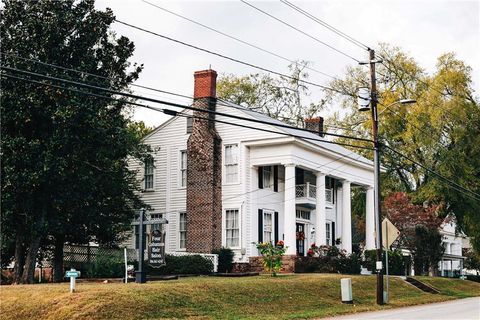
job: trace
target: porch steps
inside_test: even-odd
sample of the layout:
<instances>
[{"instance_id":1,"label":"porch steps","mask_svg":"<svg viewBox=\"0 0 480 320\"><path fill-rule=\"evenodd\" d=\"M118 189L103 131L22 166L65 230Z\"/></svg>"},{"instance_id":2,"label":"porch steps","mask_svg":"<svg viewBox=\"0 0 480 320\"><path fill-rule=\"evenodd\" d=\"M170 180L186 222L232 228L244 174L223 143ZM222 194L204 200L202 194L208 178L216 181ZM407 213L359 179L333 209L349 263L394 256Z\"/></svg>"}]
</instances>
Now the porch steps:
<instances>
[{"instance_id":1,"label":"porch steps","mask_svg":"<svg viewBox=\"0 0 480 320\"><path fill-rule=\"evenodd\" d=\"M406 281L416 287L425 292L431 293L434 294L439 294L440 292L436 289L430 286L425 283L418 280L412 277L408 277L407 275L406 280Z\"/></svg>"}]
</instances>

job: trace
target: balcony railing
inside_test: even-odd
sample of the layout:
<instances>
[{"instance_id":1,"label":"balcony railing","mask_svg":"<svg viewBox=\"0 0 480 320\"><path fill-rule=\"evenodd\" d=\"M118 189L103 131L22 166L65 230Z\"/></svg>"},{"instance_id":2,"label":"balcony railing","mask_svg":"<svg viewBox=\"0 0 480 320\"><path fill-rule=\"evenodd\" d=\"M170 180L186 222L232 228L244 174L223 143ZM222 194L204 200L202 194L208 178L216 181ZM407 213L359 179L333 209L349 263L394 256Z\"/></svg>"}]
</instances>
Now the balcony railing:
<instances>
[{"instance_id":1,"label":"balcony railing","mask_svg":"<svg viewBox=\"0 0 480 320\"><path fill-rule=\"evenodd\" d=\"M313 185L309 183L304 184L296 185L295 189L296 197L297 198L310 198L315 199L316 197L316 185ZM331 189L325 189L325 200L327 204L332 204L333 200L333 190Z\"/></svg>"}]
</instances>

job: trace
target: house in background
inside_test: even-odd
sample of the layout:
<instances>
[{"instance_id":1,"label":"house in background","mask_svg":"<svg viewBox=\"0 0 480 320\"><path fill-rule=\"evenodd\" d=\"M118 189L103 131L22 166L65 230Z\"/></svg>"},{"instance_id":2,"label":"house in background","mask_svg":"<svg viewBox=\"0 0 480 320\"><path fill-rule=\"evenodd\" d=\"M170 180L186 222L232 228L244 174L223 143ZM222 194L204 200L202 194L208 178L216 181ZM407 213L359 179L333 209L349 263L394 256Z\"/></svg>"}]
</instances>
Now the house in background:
<instances>
[{"instance_id":1,"label":"house in background","mask_svg":"<svg viewBox=\"0 0 480 320\"><path fill-rule=\"evenodd\" d=\"M442 240L445 250L441 260L439 263L439 268L440 276L449 277L458 276L462 274L463 270L463 263L465 258L462 253L462 248L469 242L467 237L464 234L456 232L456 222L454 216L448 216L441 225L439 231L442 236Z\"/></svg>"},{"instance_id":2,"label":"house in background","mask_svg":"<svg viewBox=\"0 0 480 320\"><path fill-rule=\"evenodd\" d=\"M216 72L210 69L194 73L194 107L208 112L185 110L178 116L172 118L157 128L143 140L156 151L153 155L153 162L132 164L141 177L143 188L142 199L153 208L153 212L166 218L170 223L166 226L166 252L181 252L208 253L221 247L228 247L235 251L235 262L248 262L250 258L259 255L254 243L283 240L287 248L286 256L306 255L310 243L335 245L338 238L339 248L352 252L351 193L352 188L366 189L366 249L374 249L374 175L373 163L360 155L335 144L329 143L322 136L323 118L305 119L309 129L317 133L281 127L283 123L262 114L216 98ZM213 113L213 111L245 118L270 122L265 124L230 118Z\"/></svg>"}]
</instances>

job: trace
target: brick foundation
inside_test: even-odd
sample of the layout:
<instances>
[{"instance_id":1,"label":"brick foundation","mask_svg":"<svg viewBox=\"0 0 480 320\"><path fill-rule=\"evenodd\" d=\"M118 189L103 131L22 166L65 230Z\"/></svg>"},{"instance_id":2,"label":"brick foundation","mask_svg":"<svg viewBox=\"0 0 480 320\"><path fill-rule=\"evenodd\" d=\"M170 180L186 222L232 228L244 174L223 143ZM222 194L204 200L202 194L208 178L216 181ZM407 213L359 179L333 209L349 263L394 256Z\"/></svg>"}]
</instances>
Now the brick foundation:
<instances>
[{"instance_id":1,"label":"brick foundation","mask_svg":"<svg viewBox=\"0 0 480 320\"><path fill-rule=\"evenodd\" d=\"M234 268L231 272L256 272L265 273L263 262L263 256L257 256L249 258L249 263L238 263L234 264ZM295 255L285 255L282 259L283 265L279 273L294 273L295 269L295 265L296 257Z\"/></svg>"}]
</instances>

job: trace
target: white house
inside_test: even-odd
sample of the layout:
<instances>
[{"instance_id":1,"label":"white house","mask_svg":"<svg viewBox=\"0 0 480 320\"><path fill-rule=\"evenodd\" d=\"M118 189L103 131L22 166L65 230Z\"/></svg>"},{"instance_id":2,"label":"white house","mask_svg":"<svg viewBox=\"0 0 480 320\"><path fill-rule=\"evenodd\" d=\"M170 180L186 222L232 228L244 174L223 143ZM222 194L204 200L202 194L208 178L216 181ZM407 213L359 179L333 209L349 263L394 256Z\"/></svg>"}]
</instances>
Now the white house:
<instances>
[{"instance_id":1,"label":"white house","mask_svg":"<svg viewBox=\"0 0 480 320\"><path fill-rule=\"evenodd\" d=\"M374 249L374 244L373 163L360 155L338 145L325 142L329 140L321 137L322 118L307 119L308 126L319 134L279 126L282 122L240 106L216 100L216 72L212 70L195 72L194 107L209 111L209 113L187 110L165 122L143 140L156 151L153 155L154 163L138 163L134 165L143 181L142 199L152 207L154 213L163 215L170 222L166 227L166 251L208 252L221 246L233 248L237 262L247 262L249 257L258 256L255 242L284 240L288 255L305 255L311 243L333 245L338 238L340 246L348 252L352 252L351 191L354 187L366 189L366 249ZM229 118L218 113L271 122L271 124L253 123L249 121ZM267 130L260 131L242 125ZM238 127L225 122L235 123Z\"/></svg>"},{"instance_id":2,"label":"white house","mask_svg":"<svg viewBox=\"0 0 480 320\"><path fill-rule=\"evenodd\" d=\"M445 249L444 253L440 262L439 263L439 270L441 276L451 277L458 274L461 274L463 269L463 262L465 258L462 253L462 249L466 241L468 243L467 237L463 234L456 233L456 225L455 218L449 215L445 220L440 227L439 231L442 236L442 243Z\"/></svg>"}]
</instances>

